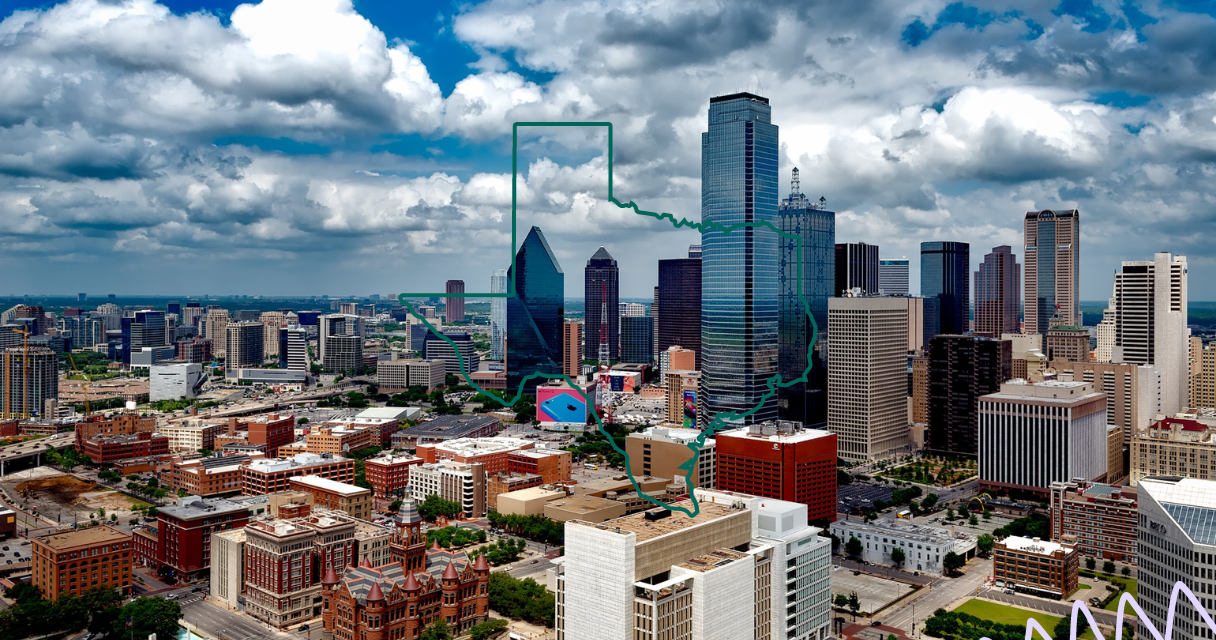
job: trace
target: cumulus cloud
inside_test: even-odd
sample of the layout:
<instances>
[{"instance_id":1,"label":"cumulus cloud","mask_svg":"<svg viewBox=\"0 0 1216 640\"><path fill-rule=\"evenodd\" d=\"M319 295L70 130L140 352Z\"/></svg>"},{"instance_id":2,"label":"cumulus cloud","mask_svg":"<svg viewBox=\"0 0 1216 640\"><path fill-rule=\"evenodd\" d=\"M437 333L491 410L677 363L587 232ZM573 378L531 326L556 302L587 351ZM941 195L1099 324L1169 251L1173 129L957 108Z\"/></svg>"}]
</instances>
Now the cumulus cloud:
<instances>
[{"instance_id":1,"label":"cumulus cloud","mask_svg":"<svg viewBox=\"0 0 1216 640\"><path fill-rule=\"evenodd\" d=\"M768 96L780 129L782 185L795 165L802 169L804 190L838 210L838 239L878 243L883 254L915 256L923 240L969 240L975 262L994 244L1020 245L1020 219L1025 210L1078 206L1084 215L1082 296L1103 299L1113 266L1160 249L1189 254L1195 266L1212 263L1213 198L1207 187L1216 171L1216 90L1210 46L1216 19L1175 7L1083 2L1022 3L868 0L859 3L743 2L727 3L492 1L466 7L438 23L481 56L444 96L430 70L446 61L422 58L410 42L390 39L346 0L270 0L238 6L226 23L207 13L179 15L150 0L67 0L44 9L15 11L0 24L0 265L19 275L22 255L50 256L80 268L114 254L119 267L95 272L151 285L201 277L188 266L202 259L277 271L275 281L306 291L349 291L352 281L386 289L427 288L452 276L478 282L509 259L510 137L514 121L611 121L614 125L614 196L695 220L700 210L700 145L709 97L745 89ZM680 256L696 235L663 228L606 202L607 162L603 129L521 129L520 225L541 224L569 274L568 294L579 295L578 267L602 242L623 262L625 295L649 296L657 258ZM268 152L247 139L284 139L316 146L306 153ZM418 153L387 151L376 142L406 136L422 139ZM1195 297L1216 295L1198 278ZM166 269L137 268L155 261Z\"/></svg>"}]
</instances>

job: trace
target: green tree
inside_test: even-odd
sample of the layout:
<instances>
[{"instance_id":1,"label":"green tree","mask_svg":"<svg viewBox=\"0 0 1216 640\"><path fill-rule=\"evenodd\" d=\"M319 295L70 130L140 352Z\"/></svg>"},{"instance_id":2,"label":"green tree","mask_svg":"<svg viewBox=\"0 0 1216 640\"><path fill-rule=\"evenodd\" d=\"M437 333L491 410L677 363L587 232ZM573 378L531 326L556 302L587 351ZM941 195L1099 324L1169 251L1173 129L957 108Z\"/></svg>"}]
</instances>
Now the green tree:
<instances>
[{"instance_id":1,"label":"green tree","mask_svg":"<svg viewBox=\"0 0 1216 640\"><path fill-rule=\"evenodd\" d=\"M949 575L954 575L965 565L966 561L964 557L952 551L946 554L943 558L943 570Z\"/></svg>"},{"instance_id":2,"label":"green tree","mask_svg":"<svg viewBox=\"0 0 1216 640\"><path fill-rule=\"evenodd\" d=\"M1121 570L1121 574L1125 577L1130 577L1132 572L1129 566L1124 566Z\"/></svg>"},{"instance_id":3,"label":"green tree","mask_svg":"<svg viewBox=\"0 0 1216 640\"><path fill-rule=\"evenodd\" d=\"M955 520L955 514L954 509L951 507L947 509L945 516L945 520L950 521Z\"/></svg>"},{"instance_id":4,"label":"green tree","mask_svg":"<svg viewBox=\"0 0 1216 640\"><path fill-rule=\"evenodd\" d=\"M838 486L842 486L846 485L851 484L853 480L852 476L843 470L838 468L837 472L837 476Z\"/></svg>"},{"instance_id":5,"label":"green tree","mask_svg":"<svg viewBox=\"0 0 1216 640\"><path fill-rule=\"evenodd\" d=\"M402 500L396 500L391 502L389 506L389 512L395 513L399 510L403 502Z\"/></svg>"},{"instance_id":6,"label":"green tree","mask_svg":"<svg viewBox=\"0 0 1216 640\"><path fill-rule=\"evenodd\" d=\"M836 594L833 598L833 603L836 607L841 608L846 608L848 604L848 597L844 594Z\"/></svg>"},{"instance_id":7,"label":"green tree","mask_svg":"<svg viewBox=\"0 0 1216 640\"><path fill-rule=\"evenodd\" d=\"M990 510L986 508L985 508L982 514L982 518L986 521L991 520L992 516L992 514Z\"/></svg>"},{"instance_id":8,"label":"green tree","mask_svg":"<svg viewBox=\"0 0 1216 640\"><path fill-rule=\"evenodd\" d=\"M982 555L986 557L990 554L995 544L995 540L991 534L981 534L977 540L977 551Z\"/></svg>"},{"instance_id":9,"label":"green tree","mask_svg":"<svg viewBox=\"0 0 1216 640\"><path fill-rule=\"evenodd\" d=\"M177 492L178 497L184 497L188 495L185 489L179 488Z\"/></svg>"},{"instance_id":10,"label":"green tree","mask_svg":"<svg viewBox=\"0 0 1216 640\"><path fill-rule=\"evenodd\" d=\"M896 547L891 551L891 556L892 562L898 566L902 566L906 559L906 553L902 547Z\"/></svg>"},{"instance_id":11,"label":"green tree","mask_svg":"<svg viewBox=\"0 0 1216 640\"><path fill-rule=\"evenodd\" d=\"M441 618L435 620L433 623L424 629L420 636L420 640L453 640L453 635L446 621Z\"/></svg>"},{"instance_id":12,"label":"green tree","mask_svg":"<svg viewBox=\"0 0 1216 640\"><path fill-rule=\"evenodd\" d=\"M979 522L978 518L973 514L968 518L968 524L971 526L977 526Z\"/></svg>"},{"instance_id":13,"label":"green tree","mask_svg":"<svg viewBox=\"0 0 1216 640\"><path fill-rule=\"evenodd\" d=\"M1096 562L1095 558L1091 557L1087 557L1085 560L1085 565L1087 569L1091 571L1095 570L1096 566Z\"/></svg>"},{"instance_id":14,"label":"green tree","mask_svg":"<svg viewBox=\"0 0 1216 640\"><path fill-rule=\"evenodd\" d=\"M126 635L133 637L145 638L154 633L160 638L172 638L177 633L181 616L181 608L178 602L158 597L144 597L135 600L122 608L112 624L110 634L116 638Z\"/></svg>"},{"instance_id":15,"label":"green tree","mask_svg":"<svg viewBox=\"0 0 1216 640\"><path fill-rule=\"evenodd\" d=\"M513 577L504 572L492 572L489 581L489 594L490 608L502 615L515 619L521 619L534 624L542 624L549 627L554 627L555 603L555 595L530 578L521 580Z\"/></svg>"},{"instance_id":16,"label":"green tree","mask_svg":"<svg viewBox=\"0 0 1216 640\"><path fill-rule=\"evenodd\" d=\"M492 637L499 631L507 628L509 624L506 620L496 619L484 622L474 626L470 630L470 637L474 640L486 640Z\"/></svg>"},{"instance_id":17,"label":"green tree","mask_svg":"<svg viewBox=\"0 0 1216 640\"><path fill-rule=\"evenodd\" d=\"M938 496L934 493L930 493L925 496L921 501L922 508L927 510L933 508L936 504L938 500Z\"/></svg>"},{"instance_id":18,"label":"green tree","mask_svg":"<svg viewBox=\"0 0 1216 640\"><path fill-rule=\"evenodd\" d=\"M855 620L861 606L858 594L852 590L848 596L847 605Z\"/></svg>"},{"instance_id":19,"label":"green tree","mask_svg":"<svg viewBox=\"0 0 1216 640\"><path fill-rule=\"evenodd\" d=\"M1116 566L1114 562L1110 560L1103 561L1102 572L1106 574L1113 574L1116 570Z\"/></svg>"},{"instance_id":20,"label":"green tree","mask_svg":"<svg viewBox=\"0 0 1216 640\"><path fill-rule=\"evenodd\" d=\"M846 553L851 556L860 556L862 552L863 548L862 542L854 536L851 536L845 546Z\"/></svg>"},{"instance_id":21,"label":"green tree","mask_svg":"<svg viewBox=\"0 0 1216 640\"><path fill-rule=\"evenodd\" d=\"M41 600L43 596L41 588L26 582L18 582L14 586L7 589L4 593L5 597L15 600L19 606L32 602Z\"/></svg>"}]
</instances>

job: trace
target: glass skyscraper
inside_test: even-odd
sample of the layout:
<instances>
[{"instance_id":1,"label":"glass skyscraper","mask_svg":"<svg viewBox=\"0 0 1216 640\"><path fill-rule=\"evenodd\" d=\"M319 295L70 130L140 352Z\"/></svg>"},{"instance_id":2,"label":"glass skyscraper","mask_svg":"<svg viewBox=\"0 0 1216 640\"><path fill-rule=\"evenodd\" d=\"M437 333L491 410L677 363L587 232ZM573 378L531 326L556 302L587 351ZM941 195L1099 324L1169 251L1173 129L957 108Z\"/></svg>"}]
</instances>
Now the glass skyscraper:
<instances>
[{"instance_id":1,"label":"glass skyscraper","mask_svg":"<svg viewBox=\"0 0 1216 640\"><path fill-rule=\"evenodd\" d=\"M585 333L583 358L589 360L600 360L601 339L605 339L607 347L606 361L615 362L620 358L619 339L619 271L617 262L602 245L585 264ZM601 320L607 326L601 335ZM637 362L632 359L626 362Z\"/></svg>"},{"instance_id":2,"label":"glass skyscraper","mask_svg":"<svg viewBox=\"0 0 1216 640\"><path fill-rule=\"evenodd\" d=\"M673 346L679 346L694 351L697 369L700 370L702 361L701 334L701 287L702 280L700 250L698 245L696 257L662 260L658 261L658 291L656 299L661 306L656 328L657 338L657 351L662 352Z\"/></svg>"},{"instance_id":3,"label":"glass skyscraper","mask_svg":"<svg viewBox=\"0 0 1216 640\"><path fill-rule=\"evenodd\" d=\"M504 343L507 327L507 298L491 298L491 315L490 319L491 329L491 352L490 359L496 361L502 361L504 356ZM490 293L508 293L508 272L505 268L492 271L490 287Z\"/></svg>"},{"instance_id":4,"label":"glass skyscraper","mask_svg":"<svg viewBox=\"0 0 1216 640\"><path fill-rule=\"evenodd\" d=\"M965 334L969 328L970 272L969 244L960 242L922 242L921 247L921 295L926 298L939 298L939 334Z\"/></svg>"},{"instance_id":5,"label":"glass skyscraper","mask_svg":"<svg viewBox=\"0 0 1216 640\"><path fill-rule=\"evenodd\" d=\"M137 311L130 317L122 317L121 322L122 335L121 344L121 351L123 364L129 366L131 361L131 353L144 347L168 345L165 312L159 311L145 310L147 311Z\"/></svg>"},{"instance_id":6,"label":"glass skyscraper","mask_svg":"<svg viewBox=\"0 0 1216 640\"><path fill-rule=\"evenodd\" d=\"M636 364L653 363L654 318L650 316L627 316L620 318L621 334L620 338L621 350L620 358L621 362Z\"/></svg>"},{"instance_id":7,"label":"glass skyscraper","mask_svg":"<svg viewBox=\"0 0 1216 640\"><path fill-rule=\"evenodd\" d=\"M835 213L826 209L824 200L810 201L800 190L798 171L795 167L789 197L780 202L778 214L782 233L780 251L779 368L783 383L801 377L808 364L808 348L811 348L811 367L807 381L778 390L778 412L783 419L794 420L813 427L827 427L827 355L828 298L832 297L835 278ZM818 336L812 348L811 343L815 330L799 296L799 281L802 294L818 329ZM799 239L803 250L799 256Z\"/></svg>"},{"instance_id":8,"label":"glass skyscraper","mask_svg":"<svg viewBox=\"0 0 1216 640\"><path fill-rule=\"evenodd\" d=\"M726 227L708 227L702 233L702 395L707 418L714 419L719 413L730 412L726 419L745 425L777 418L776 402L760 402L767 389L767 381L778 374L778 283L779 235L766 226L731 227L752 223L767 223L777 228L778 127L772 124L769 100L746 92L710 98L708 130L702 137L702 223Z\"/></svg>"},{"instance_id":9,"label":"glass skyscraper","mask_svg":"<svg viewBox=\"0 0 1216 640\"><path fill-rule=\"evenodd\" d=\"M832 297L843 296L843 292L856 288L867 294L879 294L879 246L862 243L844 243L835 245L835 285Z\"/></svg>"},{"instance_id":10,"label":"glass skyscraper","mask_svg":"<svg viewBox=\"0 0 1216 640\"><path fill-rule=\"evenodd\" d=\"M562 328L564 320L564 274L539 227L533 226L517 252L513 271L508 271L508 277L515 277L515 296L507 298L507 338L505 347L508 393L509 397L513 395L524 378L535 373L562 374ZM536 385L543 383L543 378L529 381L526 392L534 395Z\"/></svg>"},{"instance_id":11,"label":"glass skyscraper","mask_svg":"<svg viewBox=\"0 0 1216 640\"><path fill-rule=\"evenodd\" d=\"M1025 236L1025 332L1045 334L1050 327L1052 319L1058 315L1058 324L1066 326L1082 325L1082 318L1079 306L1078 284L1079 268L1079 210L1047 210L1026 213L1024 222Z\"/></svg>"}]
</instances>

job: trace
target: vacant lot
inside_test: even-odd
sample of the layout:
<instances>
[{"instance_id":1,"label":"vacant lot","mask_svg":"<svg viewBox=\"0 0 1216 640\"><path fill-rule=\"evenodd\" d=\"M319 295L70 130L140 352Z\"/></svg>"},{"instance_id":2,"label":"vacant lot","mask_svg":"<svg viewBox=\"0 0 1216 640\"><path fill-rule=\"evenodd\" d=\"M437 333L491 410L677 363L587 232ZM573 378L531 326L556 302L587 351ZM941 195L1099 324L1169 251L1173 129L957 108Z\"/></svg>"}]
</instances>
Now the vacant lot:
<instances>
[{"instance_id":1,"label":"vacant lot","mask_svg":"<svg viewBox=\"0 0 1216 640\"><path fill-rule=\"evenodd\" d=\"M838 569L832 571L831 582L831 591L833 595L842 594L846 596L855 591L858 595L861 606L860 611L873 613L911 591L912 587L907 584L867 574L862 574L854 576L852 571L844 569Z\"/></svg>"},{"instance_id":2,"label":"vacant lot","mask_svg":"<svg viewBox=\"0 0 1216 640\"><path fill-rule=\"evenodd\" d=\"M108 488L47 467L39 467L4 477L2 483L6 493L40 514L63 523L89 520L92 513L97 518L99 509L104 509L107 520L111 513L116 513L122 521L132 516L132 507L147 506L145 502L132 498Z\"/></svg>"}]
</instances>

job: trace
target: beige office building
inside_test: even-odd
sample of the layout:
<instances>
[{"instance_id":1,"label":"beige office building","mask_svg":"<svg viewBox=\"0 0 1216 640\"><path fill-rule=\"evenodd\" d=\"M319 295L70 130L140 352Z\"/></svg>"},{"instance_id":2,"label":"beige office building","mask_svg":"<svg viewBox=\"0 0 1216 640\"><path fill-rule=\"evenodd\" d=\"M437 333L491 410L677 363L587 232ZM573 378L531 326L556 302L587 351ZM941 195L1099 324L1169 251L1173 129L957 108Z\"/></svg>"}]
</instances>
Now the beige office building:
<instances>
[{"instance_id":1,"label":"beige office building","mask_svg":"<svg viewBox=\"0 0 1216 640\"><path fill-rule=\"evenodd\" d=\"M280 311L271 311L269 312L263 312L260 316L260 320L264 327L264 345L263 349L264 355L268 358L272 356L277 357L280 355L280 329L288 326L288 319L286 314Z\"/></svg>"},{"instance_id":2,"label":"beige office building","mask_svg":"<svg viewBox=\"0 0 1216 640\"><path fill-rule=\"evenodd\" d=\"M857 297L829 299L828 332L828 361L832 363L828 370L828 427L838 438L838 456L846 460L863 461L909 452L911 442L907 411L906 385L908 342L908 302L904 298Z\"/></svg>"},{"instance_id":3,"label":"beige office building","mask_svg":"<svg viewBox=\"0 0 1216 640\"><path fill-rule=\"evenodd\" d=\"M1216 480L1216 417L1191 414L1179 414L1173 417L1162 417L1146 429L1136 434L1131 441L1131 471L1130 484L1136 487L1141 479L1153 476L1177 476L1207 480Z\"/></svg>"},{"instance_id":4,"label":"beige office building","mask_svg":"<svg viewBox=\"0 0 1216 640\"><path fill-rule=\"evenodd\" d=\"M246 537L245 528L213 532L211 543L210 592L207 599L234 611L240 611L239 599L244 593L244 561Z\"/></svg>"},{"instance_id":5,"label":"beige office building","mask_svg":"<svg viewBox=\"0 0 1216 640\"><path fill-rule=\"evenodd\" d=\"M690 477L687 471L680 467L688 462L693 453L689 445L703 434L697 429L660 427L649 427L643 431L629 434L626 440L626 452L629 457L630 472L636 477L653 476L683 480L697 488L714 488L716 484L716 442L714 438L706 438L699 451L696 470Z\"/></svg>"},{"instance_id":6,"label":"beige office building","mask_svg":"<svg viewBox=\"0 0 1216 640\"><path fill-rule=\"evenodd\" d=\"M584 325L582 321L564 321L562 332L562 373L573 380L579 376L582 359L582 345L584 337Z\"/></svg>"},{"instance_id":7,"label":"beige office building","mask_svg":"<svg viewBox=\"0 0 1216 640\"><path fill-rule=\"evenodd\" d=\"M695 371L673 369L668 371L664 380L667 392L667 424L672 426L699 427L701 423L698 419L697 400L701 374Z\"/></svg>"},{"instance_id":8,"label":"beige office building","mask_svg":"<svg viewBox=\"0 0 1216 640\"><path fill-rule=\"evenodd\" d=\"M1159 384L1157 372L1150 366L1121 363L1051 361L1049 370L1054 371L1059 381L1093 382L1096 391L1106 393L1108 424L1122 427L1125 444L1131 441L1133 435L1147 427L1160 409L1157 396Z\"/></svg>"},{"instance_id":9,"label":"beige office building","mask_svg":"<svg viewBox=\"0 0 1216 640\"><path fill-rule=\"evenodd\" d=\"M1202 344L1202 339L1198 337L1191 337L1191 391L1188 406L1192 408L1216 408L1216 342L1209 343L1205 348Z\"/></svg>"},{"instance_id":10,"label":"beige office building","mask_svg":"<svg viewBox=\"0 0 1216 640\"><path fill-rule=\"evenodd\" d=\"M169 423L157 428L158 433L169 438L169 450L174 453L189 452L196 452L204 450L215 450L215 437L224 431L225 426L221 423L209 424L187 424Z\"/></svg>"},{"instance_id":11,"label":"beige office building","mask_svg":"<svg viewBox=\"0 0 1216 640\"><path fill-rule=\"evenodd\" d=\"M213 351L213 355L222 355L227 343L227 326L230 321L229 312L225 309L208 309L205 318L205 338L212 340Z\"/></svg>"},{"instance_id":12,"label":"beige office building","mask_svg":"<svg viewBox=\"0 0 1216 640\"><path fill-rule=\"evenodd\" d=\"M386 393L394 393L404 391L413 386L425 386L428 392L445 385L446 362L442 360L404 359L396 360L380 361L377 365L377 383L381 392Z\"/></svg>"}]
</instances>

